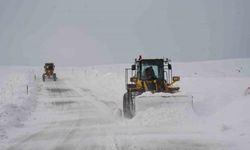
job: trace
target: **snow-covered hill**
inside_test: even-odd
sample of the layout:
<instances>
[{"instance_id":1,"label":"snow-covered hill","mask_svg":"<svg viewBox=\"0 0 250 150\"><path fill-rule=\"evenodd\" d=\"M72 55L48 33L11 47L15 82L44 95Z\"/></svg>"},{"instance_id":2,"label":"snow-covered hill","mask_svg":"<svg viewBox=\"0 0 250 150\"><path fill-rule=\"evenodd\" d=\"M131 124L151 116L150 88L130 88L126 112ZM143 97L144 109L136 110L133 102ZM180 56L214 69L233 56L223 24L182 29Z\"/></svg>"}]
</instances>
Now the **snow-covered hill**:
<instances>
[{"instance_id":1,"label":"snow-covered hill","mask_svg":"<svg viewBox=\"0 0 250 150\"><path fill-rule=\"evenodd\" d=\"M180 86L182 91L194 96L194 108L193 110L180 106L169 106L157 108L152 107L141 111L131 120L125 119L119 115L122 105L122 97L125 92L124 73L124 68L131 65L113 65L82 67L61 67L55 69L58 77L58 82L49 81L42 83L41 76L42 72L41 68L17 67L0 67L1 76L0 83L0 146L6 149L16 149L20 150L37 149L135 149L188 149L192 150L223 149L244 150L250 148L250 101L250 95L245 94L247 88L250 87L250 59L234 59L227 60L185 63L173 63L173 73L181 76ZM26 90L28 84L29 90L29 94Z\"/></svg>"}]
</instances>

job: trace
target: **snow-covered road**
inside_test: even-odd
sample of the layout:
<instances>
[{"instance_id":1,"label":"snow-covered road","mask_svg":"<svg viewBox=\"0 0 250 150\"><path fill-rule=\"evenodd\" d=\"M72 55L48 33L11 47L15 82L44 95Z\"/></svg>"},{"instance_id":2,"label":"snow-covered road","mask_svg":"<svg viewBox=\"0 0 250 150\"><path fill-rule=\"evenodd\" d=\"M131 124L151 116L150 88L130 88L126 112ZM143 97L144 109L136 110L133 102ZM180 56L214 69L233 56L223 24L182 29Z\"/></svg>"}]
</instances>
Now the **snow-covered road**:
<instances>
[{"instance_id":1,"label":"snow-covered road","mask_svg":"<svg viewBox=\"0 0 250 150\"><path fill-rule=\"evenodd\" d=\"M179 74L185 74L180 83L183 90L188 93L192 93L194 97L194 109L187 108L180 105L173 105L163 106L156 108L152 107L138 112L136 116L132 119L124 119L121 114L122 102L122 97L124 92L124 77L123 70L124 66L117 66L105 66L85 68L61 68L57 71L58 77L58 81L49 81L43 82L39 79L32 83L33 86L37 86L34 93L31 88L32 102L28 98L26 104L32 103L29 113L23 114L28 118L19 121L17 117L18 126L8 127L0 126L6 133L4 134L7 138L2 139L0 145L3 149L10 150L104 150L163 150L167 149L182 150L244 150L250 147L250 119L248 116L250 103L249 96L243 96L244 90L250 82L250 71L246 70L244 74L237 72L227 73L231 71L229 67L225 67L221 72L217 72L215 67L209 71L196 67L195 72L179 69ZM4 121L0 115L0 121ZM207 66L212 66L209 62ZM184 64L183 68L187 68ZM23 107L27 109L30 107Z\"/></svg>"},{"instance_id":2,"label":"snow-covered road","mask_svg":"<svg viewBox=\"0 0 250 150\"><path fill-rule=\"evenodd\" d=\"M29 132L22 133L14 140L12 145L7 150L63 150L95 150L104 149L109 150L146 149L150 150L169 149L188 149L193 150L197 149L201 150L216 149L234 149L234 144L228 141L223 140L223 137L204 136L204 133L200 133L196 130L192 132L184 133L188 131L178 131L178 127L172 127L172 130L169 126L165 128L157 125L150 126L149 121L159 121L160 117L164 119L164 115L150 120L145 120L144 113L141 117L137 117L133 120L126 120L113 113L111 107L100 100L90 89L75 87L77 85L71 83L70 80L62 79L55 82L45 82L40 90L38 101L40 104L38 109L35 113L36 119L26 123L25 130ZM179 123L184 115L180 110L172 109L165 112L165 117L173 117L172 122ZM158 111L152 110L155 112L153 113L149 111L151 117L156 117ZM149 124L146 128L143 123ZM194 114L189 114L184 116L187 117ZM175 116L166 116L171 114ZM158 113L162 113L160 110Z\"/></svg>"},{"instance_id":3,"label":"snow-covered road","mask_svg":"<svg viewBox=\"0 0 250 150\"><path fill-rule=\"evenodd\" d=\"M48 82L44 83L39 96L38 100L40 104L40 108L36 113L36 120L28 123L27 130L30 128L38 128L34 133L32 132L28 134L21 135L9 149L22 150L26 150L39 149L43 150L58 149L81 149L90 147L95 145L90 141L94 142L99 137L106 135L105 130L102 130L101 126L105 126L114 122L113 116L109 114L109 110L105 110L105 106L96 100L96 97L94 97L89 89L75 89L70 83L63 80L60 80L56 82Z\"/></svg>"}]
</instances>

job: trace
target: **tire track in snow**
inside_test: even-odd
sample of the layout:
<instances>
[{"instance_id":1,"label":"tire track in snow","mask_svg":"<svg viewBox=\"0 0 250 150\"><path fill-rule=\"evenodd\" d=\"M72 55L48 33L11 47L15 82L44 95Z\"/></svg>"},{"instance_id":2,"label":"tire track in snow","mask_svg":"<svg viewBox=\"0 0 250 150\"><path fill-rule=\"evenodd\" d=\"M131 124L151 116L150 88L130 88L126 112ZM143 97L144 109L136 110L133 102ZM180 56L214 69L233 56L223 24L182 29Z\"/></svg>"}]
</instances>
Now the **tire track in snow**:
<instances>
[{"instance_id":1,"label":"tire track in snow","mask_svg":"<svg viewBox=\"0 0 250 150\"><path fill-rule=\"evenodd\" d=\"M53 121L48 124L47 127L46 127L39 131L33 134L29 135L25 137L12 147L8 148L9 150L13 150L17 149L18 150L22 149L23 146L24 148L25 149L30 149L26 147L28 145L44 139L49 137L50 135L50 131L52 131L58 127L62 126L61 125L61 121L59 120L56 121ZM62 102L62 105L58 104L58 100L60 100L61 103L63 99L65 97L67 97L78 96L79 94L73 90L70 90L70 92L65 91L64 90L58 91L58 89L63 88L53 83L52 84L51 90L45 89L41 92L46 94L47 92L49 98L47 98L52 100L46 100L47 104L50 103L50 106L58 109L59 106L60 108L61 113L64 113L64 111L68 111L69 107L64 107L65 105L68 106L70 105L66 103L63 104ZM53 139L54 143L61 143L67 141L72 133L74 126L79 126L80 122L80 112L77 120L76 118L76 121L72 121L68 126L70 126L64 130L59 134L59 138ZM61 97L62 99L52 99L56 97ZM49 145L51 144L47 144L47 148L49 149L53 149L48 147L50 147ZM81 111L81 108L78 108L79 111ZM52 93L57 93L55 94L50 94ZM64 91L65 92L67 93L65 95ZM61 86L63 85L62 83ZM57 90L52 90L55 89ZM75 105L78 106L80 105Z\"/></svg>"},{"instance_id":2,"label":"tire track in snow","mask_svg":"<svg viewBox=\"0 0 250 150\"><path fill-rule=\"evenodd\" d=\"M97 124L105 124L111 122L109 113L106 113L106 105L100 102L98 102L96 97L90 92L86 92L80 93L65 82L59 82L59 84L55 83L50 83L44 87L40 96L40 102L46 106L59 117L63 115L68 115L73 117L73 119L67 120L67 118L62 120L58 119L51 121L43 128L39 131L32 134L26 136L17 141L18 142L7 149L10 150L27 150L36 148L37 149L55 150L58 149L74 149L78 146L70 144L75 140L79 140L79 136L78 133L82 131L85 127ZM69 90L57 90L59 89L71 89ZM44 145L40 144L44 142L43 141L47 144ZM89 137L84 137L82 134L82 138L87 138ZM104 131L99 131L102 133ZM49 86L49 90L47 89ZM98 135L99 133L95 133Z\"/></svg>"}]
</instances>

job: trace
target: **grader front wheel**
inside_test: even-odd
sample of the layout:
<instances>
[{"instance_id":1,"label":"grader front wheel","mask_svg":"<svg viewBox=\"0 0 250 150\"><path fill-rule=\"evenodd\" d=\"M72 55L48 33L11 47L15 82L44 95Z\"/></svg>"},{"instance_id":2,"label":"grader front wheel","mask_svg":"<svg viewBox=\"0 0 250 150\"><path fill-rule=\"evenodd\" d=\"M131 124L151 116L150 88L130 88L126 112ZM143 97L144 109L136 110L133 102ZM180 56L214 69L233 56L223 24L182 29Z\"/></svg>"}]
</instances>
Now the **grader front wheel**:
<instances>
[{"instance_id":1,"label":"grader front wheel","mask_svg":"<svg viewBox=\"0 0 250 150\"><path fill-rule=\"evenodd\" d=\"M123 99L123 109L124 117L127 118L133 118L135 115L135 104L134 100L132 96L132 93L128 92L124 94Z\"/></svg>"},{"instance_id":2,"label":"grader front wheel","mask_svg":"<svg viewBox=\"0 0 250 150\"><path fill-rule=\"evenodd\" d=\"M45 75L43 73L42 77L44 83L45 81Z\"/></svg>"},{"instance_id":3,"label":"grader front wheel","mask_svg":"<svg viewBox=\"0 0 250 150\"><path fill-rule=\"evenodd\" d=\"M57 79L55 72L53 75L53 80L56 81Z\"/></svg>"}]
</instances>

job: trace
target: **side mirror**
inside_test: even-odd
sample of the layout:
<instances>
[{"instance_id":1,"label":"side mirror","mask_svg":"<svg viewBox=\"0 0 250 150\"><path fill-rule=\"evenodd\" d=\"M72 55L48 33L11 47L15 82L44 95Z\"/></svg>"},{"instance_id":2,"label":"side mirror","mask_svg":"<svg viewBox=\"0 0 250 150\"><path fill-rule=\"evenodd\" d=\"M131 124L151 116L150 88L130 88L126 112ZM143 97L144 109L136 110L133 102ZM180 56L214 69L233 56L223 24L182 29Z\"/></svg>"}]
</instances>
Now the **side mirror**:
<instances>
[{"instance_id":1,"label":"side mirror","mask_svg":"<svg viewBox=\"0 0 250 150\"><path fill-rule=\"evenodd\" d=\"M170 64L168 64L168 69L171 70L172 70L172 65Z\"/></svg>"},{"instance_id":2,"label":"side mirror","mask_svg":"<svg viewBox=\"0 0 250 150\"><path fill-rule=\"evenodd\" d=\"M131 68L131 70L136 70L136 65L132 65Z\"/></svg>"},{"instance_id":3,"label":"side mirror","mask_svg":"<svg viewBox=\"0 0 250 150\"><path fill-rule=\"evenodd\" d=\"M175 82L178 81L180 81L180 76L173 76L172 80Z\"/></svg>"}]
</instances>

